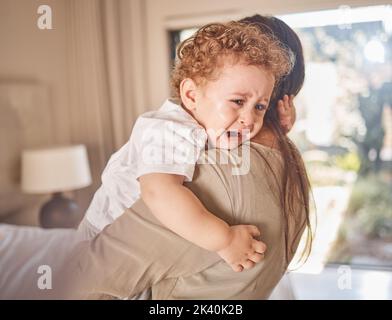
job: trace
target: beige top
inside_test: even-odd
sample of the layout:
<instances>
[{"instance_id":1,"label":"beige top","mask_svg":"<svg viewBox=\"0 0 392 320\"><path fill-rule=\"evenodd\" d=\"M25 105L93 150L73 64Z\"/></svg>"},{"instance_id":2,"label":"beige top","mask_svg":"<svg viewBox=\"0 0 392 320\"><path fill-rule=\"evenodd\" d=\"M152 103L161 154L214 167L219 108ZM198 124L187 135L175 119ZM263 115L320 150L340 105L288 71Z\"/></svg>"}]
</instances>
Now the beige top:
<instances>
[{"instance_id":1,"label":"beige top","mask_svg":"<svg viewBox=\"0 0 392 320\"><path fill-rule=\"evenodd\" d=\"M112 224L108 226L93 240L81 243L67 266L68 275L62 278L67 279L68 289L66 298L96 298L103 294L119 297L131 297L151 286L153 299L264 299L268 297L287 269L284 223L285 223L278 196L280 191L279 183L281 179L283 163L280 152L251 142L250 155L250 171L244 175L232 175L232 165L197 165L193 182L187 185L198 197L209 210L231 224L255 224L261 231L261 239L268 247L264 260L251 269L236 273L215 253L200 248L175 234L166 228L152 215L142 200L138 201ZM289 234L289 243L293 243L296 249L299 239L293 239ZM304 212L301 208L297 213L304 221ZM289 253L289 258L293 258L293 253ZM298 232L299 225L293 234Z\"/></svg>"}]
</instances>

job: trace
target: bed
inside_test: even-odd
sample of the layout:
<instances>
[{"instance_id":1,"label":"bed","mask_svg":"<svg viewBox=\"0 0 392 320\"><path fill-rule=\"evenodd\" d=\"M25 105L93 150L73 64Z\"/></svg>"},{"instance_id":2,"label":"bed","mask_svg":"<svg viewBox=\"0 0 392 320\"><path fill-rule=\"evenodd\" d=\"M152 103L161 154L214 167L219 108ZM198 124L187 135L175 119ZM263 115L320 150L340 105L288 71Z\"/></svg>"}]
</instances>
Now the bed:
<instances>
[{"instance_id":1,"label":"bed","mask_svg":"<svg viewBox=\"0 0 392 320\"><path fill-rule=\"evenodd\" d=\"M55 269L64 262L65 255L72 247L74 239L74 230L62 230L58 229L46 230L37 227L39 208L47 196L24 195L20 189L20 160L22 149L29 148L43 147L53 144L53 132L49 90L46 86L34 81L22 80L0 80L0 145L2 152L0 152L0 290L0 299L20 299L39 298L41 293L37 290L38 268L43 265L48 265ZM12 224L26 225L18 226Z\"/></svg>"},{"instance_id":2,"label":"bed","mask_svg":"<svg viewBox=\"0 0 392 320\"><path fill-rule=\"evenodd\" d=\"M51 299L50 290L57 284L51 280L53 276L66 262L68 255L77 243L81 240L78 233L73 229L44 229L37 227L0 224L0 299Z\"/></svg>"}]
</instances>

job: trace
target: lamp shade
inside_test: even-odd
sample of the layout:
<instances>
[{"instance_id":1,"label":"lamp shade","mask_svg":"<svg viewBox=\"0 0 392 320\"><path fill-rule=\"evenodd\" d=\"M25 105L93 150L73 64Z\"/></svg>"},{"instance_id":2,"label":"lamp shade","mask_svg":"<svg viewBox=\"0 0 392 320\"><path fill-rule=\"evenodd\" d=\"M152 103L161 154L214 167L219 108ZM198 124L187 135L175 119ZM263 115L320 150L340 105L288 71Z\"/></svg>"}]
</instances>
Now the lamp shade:
<instances>
[{"instance_id":1,"label":"lamp shade","mask_svg":"<svg viewBox=\"0 0 392 320\"><path fill-rule=\"evenodd\" d=\"M91 177L86 148L84 145L76 145L72 146L60 147L32 150L24 150L22 154L22 190L27 193L49 193L74 190L85 187L91 184Z\"/></svg>"}]
</instances>

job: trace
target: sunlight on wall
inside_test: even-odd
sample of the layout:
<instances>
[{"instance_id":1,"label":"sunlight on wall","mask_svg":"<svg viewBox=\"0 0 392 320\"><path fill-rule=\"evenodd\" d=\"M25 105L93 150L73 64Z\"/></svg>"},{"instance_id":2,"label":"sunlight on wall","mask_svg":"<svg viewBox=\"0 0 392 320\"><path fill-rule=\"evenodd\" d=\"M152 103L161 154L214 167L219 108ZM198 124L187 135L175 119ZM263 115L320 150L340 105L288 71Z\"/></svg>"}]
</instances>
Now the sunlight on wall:
<instances>
[{"instance_id":1,"label":"sunlight on wall","mask_svg":"<svg viewBox=\"0 0 392 320\"><path fill-rule=\"evenodd\" d=\"M335 119L333 109L336 104L336 101L338 93L338 78L335 65L329 62L321 63L317 63L309 62L306 67L306 72L305 83L301 93L303 98L306 115L306 136L308 140L317 145L323 146L327 146L332 144L333 135L335 127ZM324 80L328 78L328 82Z\"/></svg>"}]
</instances>

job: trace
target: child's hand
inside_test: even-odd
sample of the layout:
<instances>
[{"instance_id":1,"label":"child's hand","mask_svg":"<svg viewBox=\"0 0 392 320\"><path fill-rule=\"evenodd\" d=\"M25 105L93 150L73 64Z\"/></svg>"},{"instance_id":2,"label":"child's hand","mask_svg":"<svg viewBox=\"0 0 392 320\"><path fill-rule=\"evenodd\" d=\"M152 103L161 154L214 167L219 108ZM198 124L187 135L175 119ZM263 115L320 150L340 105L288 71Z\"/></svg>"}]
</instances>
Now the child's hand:
<instances>
[{"instance_id":1,"label":"child's hand","mask_svg":"<svg viewBox=\"0 0 392 320\"><path fill-rule=\"evenodd\" d=\"M235 272L240 272L244 269L251 269L254 265L262 260L267 246L262 242L253 238L260 235L258 228L252 225L235 225L237 226L230 226L231 240L228 246L216 252L231 266L231 267Z\"/></svg>"},{"instance_id":2,"label":"child's hand","mask_svg":"<svg viewBox=\"0 0 392 320\"><path fill-rule=\"evenodd\" d=\"M278 105L277 106L280 123L281 126L285 134L289 132L294 124L296 115L296 112L295 107L293 102L294 96L295 95L287 96L289 95L284 95L283 99L278 101Z\"/></svg>"}]
</instances>

